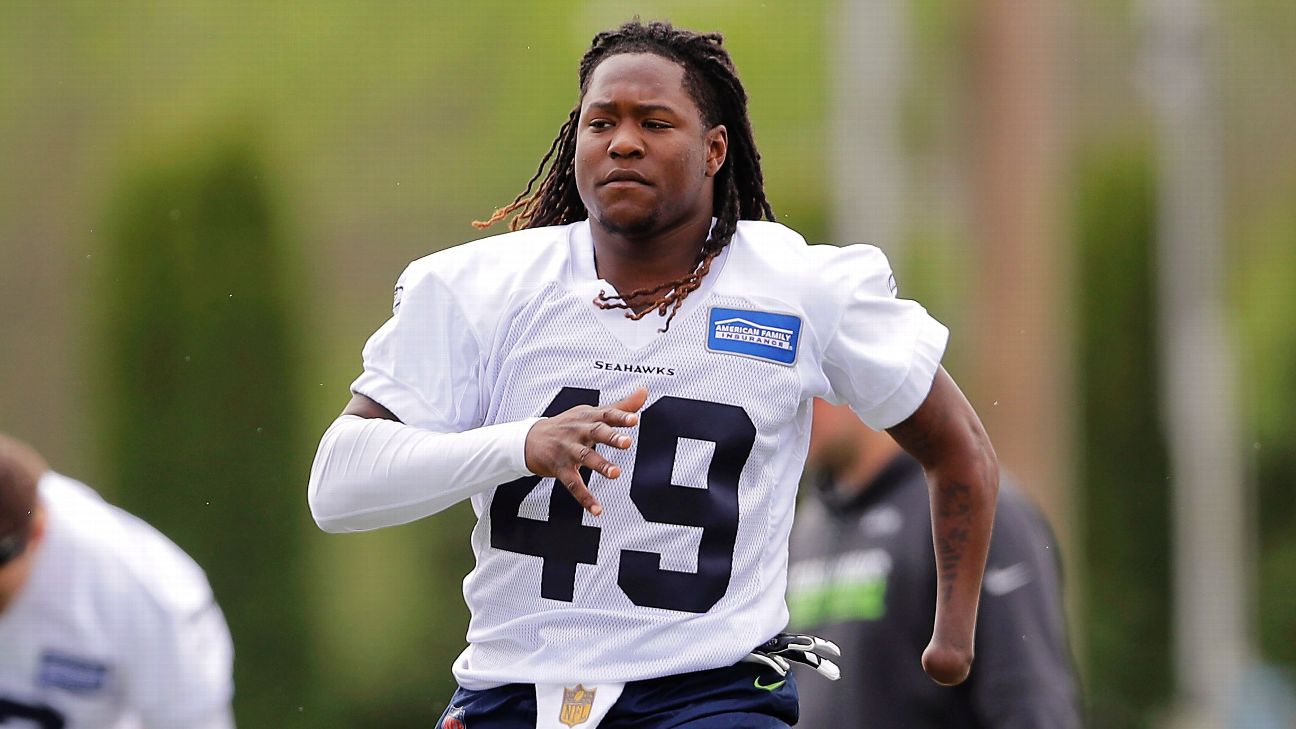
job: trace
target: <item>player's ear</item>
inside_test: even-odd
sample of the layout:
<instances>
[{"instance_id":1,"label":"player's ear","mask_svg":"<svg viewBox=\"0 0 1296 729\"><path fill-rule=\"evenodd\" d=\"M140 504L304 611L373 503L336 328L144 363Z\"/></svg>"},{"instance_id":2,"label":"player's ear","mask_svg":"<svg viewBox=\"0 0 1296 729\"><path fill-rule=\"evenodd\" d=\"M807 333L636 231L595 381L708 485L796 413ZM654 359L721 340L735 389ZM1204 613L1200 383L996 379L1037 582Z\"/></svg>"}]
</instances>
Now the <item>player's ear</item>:
<instances>
[{"instance_id":1,"label":"player's ear","mask_svg":"<svg viewBox=\"0 0 1296 729\"><path fill-rule=\"evenodd\" d=\"M706 146L706 161L705 176L710 177L715 176L726 160L728 143L727 128L722 124L718 124L707 131L705 136Z\"/></svg>"},{"instance_id":2,"label":"player's ear","mask_svg":"<svg viewBox=\"0 0 1296 729\"><path fill-rule=\"evenodd\" d=\"M29 528L29 533L27 539L27 546L29 549L40 542L44 538L46 522L45 510L38 504L32 515L32 521Z\"/></svg>"}]
</instances>

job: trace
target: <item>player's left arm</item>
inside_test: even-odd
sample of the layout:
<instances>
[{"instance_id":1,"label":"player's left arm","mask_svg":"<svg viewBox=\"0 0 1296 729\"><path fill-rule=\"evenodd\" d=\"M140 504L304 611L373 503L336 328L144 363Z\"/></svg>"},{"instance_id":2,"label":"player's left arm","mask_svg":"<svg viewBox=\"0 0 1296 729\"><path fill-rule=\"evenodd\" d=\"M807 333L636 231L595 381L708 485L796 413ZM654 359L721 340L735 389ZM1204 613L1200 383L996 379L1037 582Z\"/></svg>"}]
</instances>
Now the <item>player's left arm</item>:
<instances>
[{"instance_id":1,"label":"player's left arm","mask_svg":"<svg viewBox=\"0 0 1296 729\"><path fill-rule=\"evenodd\" d=\"M888 430L897 443L922 463L929 485L937 575L937 604L932 638L922 657L924 669L933 680L944 685L955 685L966 679L973 660L975 627L981 584L989 547L998 488L998 461L981 421L953 379L940 366L927 397L911 416Z\"/></svg>"}]
</instances>

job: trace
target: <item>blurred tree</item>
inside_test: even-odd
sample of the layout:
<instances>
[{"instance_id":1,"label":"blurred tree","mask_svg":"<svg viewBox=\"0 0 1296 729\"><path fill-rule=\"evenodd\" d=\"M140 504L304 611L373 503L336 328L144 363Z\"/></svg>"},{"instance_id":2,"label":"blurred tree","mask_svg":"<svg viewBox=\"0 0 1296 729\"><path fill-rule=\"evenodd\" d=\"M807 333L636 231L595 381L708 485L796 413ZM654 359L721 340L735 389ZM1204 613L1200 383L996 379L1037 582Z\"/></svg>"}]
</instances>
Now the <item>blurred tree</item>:
<instances>
[{"instance_id":1,"label":"blurred tree","mask_svg":"<svg viewBox=\"0 0 1296 729\"><path fill-rule=\"evenodd\" d=\"M1296 215L1287 200L1291 200L1291 191L1275 197L1272 211L1242 232L1245 252L1235 281L1245 376L1241 382L1253 438L1252 467L1257 493L1260 558L1258 569L1259 644L1264 658L1296 668L1296 564L1296 468L1296 372L1296 295Z\"/></svg>"},{"instance_id":2,"label":"blurred tree","mask_svg":"<svg viewBox=\"0 0 1296 729\"><path fill-rule=\"evenodd\" d=\"M1147 712L1168 699L1172 683L1169 649L1170 593L1169 494L1165 448L1159 418L1154 289L1150 261L1154 254L1155 186L1151 155L1141 143L1100 144L1079 157L1078 197L1075 206L1081 300L1079 386L1083 443L1081 450L1082 488L1080 493L1087 593L1084 599L1087 694L1094 699L1091 726L1112 729L1145 726Z\"/></svg>"},{"instance_id":3,"label":"blurred tree","mask_svg":"<svg viewBox=\"0 0 1296 729\"><path fill-rule=\"evenodd\" d=\"M101 419L109 479L122 505L167 533L205 568L234 635L236 654L236 713L242 727L289 727L305 724L299 714L308 682L301 560L301 529L308 520L303 503L304 468L294 450L300 418L294 371L296 346L286 306L284 249L273 197L255 147L246 134L234 134L206 149L181 149L126 181L112 212L113 266L108 280Z\"/></svg>"}]
</instances>

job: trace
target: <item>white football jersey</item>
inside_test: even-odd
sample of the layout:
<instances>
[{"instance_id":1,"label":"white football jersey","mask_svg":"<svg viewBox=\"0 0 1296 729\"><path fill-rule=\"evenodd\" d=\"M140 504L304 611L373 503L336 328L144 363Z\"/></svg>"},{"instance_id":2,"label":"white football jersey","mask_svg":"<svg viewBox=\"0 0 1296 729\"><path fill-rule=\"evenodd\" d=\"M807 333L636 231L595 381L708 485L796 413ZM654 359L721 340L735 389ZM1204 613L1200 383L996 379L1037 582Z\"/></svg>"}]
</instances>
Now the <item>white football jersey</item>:
<instances>
[{"instance_id":1,"label":"white football jersey","mask_svg":"<svg viewBox=\"0 0 1296 729\"><path fill-rule=\"evenodd\" d=\"M929 392L948 334L919 304L896 298L889 264L874 246L808 246L797 233L779 224L744 220L697 290L688 296L667 332L656 313L634 322L621 310L600 310L591 301L612 286L596 274L589 223L521 231L457 246L411 263L398 282L396 314L366 343L363 372L351 389L379 402L407 424L440 432L455 432L564 411L579 404L611 404L645 385L650 394L629 450L599 449L623 474L615 480L584 473L605 512L591 517L555 480L529 476L472 497L478 520L471 539L477 563L463 584L471 616L467 649L453 667L460 685L474 690L504 683L631 681L731 665L784 627L788 537L809 435L813 397L848 402L873 428L889 428L911 415Z\"/></svg>"},{"instance_id":2,"label":"white football jersey","mask_svg":"<svg viewBox=\"0 0 1296 729\"><path fill-rule=\"evenodd\" d=\"M0 728L9 729L186 729L228 726L232 691L232 645L228 629L202 571L186 554L146 523L104 502L93 489L51 472L40 481L39 497L47 515L45 537L38 545L30 578L0 617Z\"/></svg>"}]
</instances>

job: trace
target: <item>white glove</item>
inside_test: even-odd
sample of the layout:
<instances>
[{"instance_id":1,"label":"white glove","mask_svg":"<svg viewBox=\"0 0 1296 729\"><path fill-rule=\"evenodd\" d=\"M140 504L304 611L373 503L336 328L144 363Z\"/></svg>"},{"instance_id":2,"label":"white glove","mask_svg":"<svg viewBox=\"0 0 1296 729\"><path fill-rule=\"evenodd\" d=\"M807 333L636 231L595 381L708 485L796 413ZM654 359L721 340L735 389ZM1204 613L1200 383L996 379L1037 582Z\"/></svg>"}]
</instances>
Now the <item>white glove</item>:
<instances>
[{"instance_id":1,"label":"white glove","mask_svg":"<svg viewBox=\"0 0 1296 729\"><path fill-rule=\"evenodd\" d=\"M840 668L827 657L840 657L841 651L836 644L812 635L781 633L755 649L741 661L762 664L769 667L785 677L794 662L812 667L821 675L831 680L838 680L841 675Z\"/></svg>"}]
</instances>

